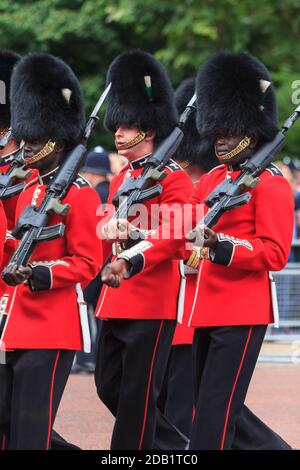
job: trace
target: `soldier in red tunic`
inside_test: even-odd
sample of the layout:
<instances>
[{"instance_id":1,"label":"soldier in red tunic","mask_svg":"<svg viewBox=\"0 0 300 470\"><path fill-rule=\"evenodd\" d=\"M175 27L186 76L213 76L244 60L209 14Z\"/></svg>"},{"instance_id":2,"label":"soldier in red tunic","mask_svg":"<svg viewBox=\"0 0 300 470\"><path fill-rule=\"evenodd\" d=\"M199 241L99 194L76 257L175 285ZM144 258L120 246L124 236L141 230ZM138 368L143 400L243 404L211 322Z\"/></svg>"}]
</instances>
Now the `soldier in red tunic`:
<instances>
[{"instance_id":1,"label":"soldier in red tunic","mask_svg":"<svg viewBox=\"0 0 300 470\"><path fill-rule=\"evenodd\" d=\"M153 449L156 415L156 402L161 387L176 322L177 301L176 296L180 279L177 260L167 258L158 262L158 269L144 269L142 273L134 277L117 289L106 286L102 289L96 313L103 321L99 344L98 359L96 370L96 381L99 397L116 417L111 445L111 449ZM116 146L119 154L128 157L129 164L111 182L109 201L110 202L125 178L138 176L157 144L170 133L177 123L177 112L174 104L172 88L164 67L149 54L138 50L125 53L117 57L110 67L107 80L112 82L111 92L108 99L106 126L115 133ZM146 220L142 221L139 228L143 230L159 229L164 223L161 216L157 219L151 216L151 209L164 205L166 209L174 204L180 207L187 201L193 189L190 179L175 161L171 161L166 168L166 177L161 181L162 191L160 195L143 203L140 208L146 213ZM106 243L105 253L109 254L112 250L111 243ZM161 241L161 246L168 250L168 239ZM111 223L106 227L109 239Z\"/></svg>"},{"instance_id":2,"label":"soldier in red tunic","mask_svg":"<svg viewBox=\"0 0 300 470\"><path fill-rule=\"evenodd\" d=\"M177 323L174 335L163 386L159 400L159 409L163 414L165 419L188 438L184 440L174 433L174 428L167 425L165 421L162 430L158 420L155 443L156 447L163 449L185 449L190 436L192 423L193 409L192 362L192 348L194 328L188 326L188 319L193 303L198 271L196 267L187 266L184 262L180 261L181 282L178 299ZM184 127L184 137L174 156L175 159L192 180L194 187L198 185L202 175L218 164L211 143L208 139L200 139L195 122L195 114L189 118ZM195 91L195 79L189 78L182 82L175 93L175 102L179 113L182 113ZM173 292L176 297L178 292Z\"/></svg>"},{"instance_id":3,"label":"soldier in red tunic","mask_svg":"<svg viewBox=\"0 0 300 470\"><path fill-rule=\"evenodd\" d=\"M20 56L12 51L4 50L0 50L0 81L5 84L5 100L0 101L0 140L7 133L10 127L10 101L9 97L11 73ZM2 268L7 264L14 250L14 242L10 232L13 229L15 220L15 212L18 196L15 196L10 198L4 199L2 201L7 220L7 233L2 264ZM3 148L0 148L0 160L5 157L14 154L19 148L12 137ZM5 309L6 298L1 299L7 287L7 286L1 278L0 280L0 312ZM9 167L9 163L0 167L1 173L5 173Z\"/></svg>"},{"instance_id":4,"label":"soldier in red tunic","mask_svg":"<svg viewBox=\"0 0 300 470\"><path fill-rule=\"evenodd\" d=\"M95 251L95 246L100 245L96 232L96 211L100 201L97 194L83 178L77 177L62 202L70 204L71 208L65 219L57 215L51 216L50 225L63 221L65 225L65 232L62 238L38 244L27 267L16 266L11 277L16 285L7 305L7 318L1 338L1 347L6 350L6 364L0 366L0 427L9 438L9 449L49 449L51 430L61 398L73 361L75 350L80 349L88 338L88 332L81 328L81 322L86 312L82 309L81 286L85 286L98 273L102 260L100 249ZM39 205L45 193L45 188L70 150L81 140L84 124L84 104L79 82L72 71L62 60L47 54L29 54L20 60L13 73L11 87L12 127L14 137L18 142L24 140L26 165L39 170L39 179L30 182L19 198L16 211L17 219L28 204Z\"/></svg>"},{"instance_id":5,"label":"soldier in red tunic","mask_svg":"<svg viewBox=\"0 0 300 470\"><path fill-rule=\"evenodd\" d=\"M194 259L194 266L188 266L185 262L183 265L185 272L181 282L185 287L183 308L182 315L182 324L177 324L172 344L172 348L168 363L168 367L165 382L164 413L167 419L186 435L190 437L193 404L192 393L192 348L194 329L188 325L195 297L195 291L197 284L197 272ZM208 139L200 139L196 128L194 119L190 119L185 126L185 137L176 154L176 160L182 161L181 164L197 186L202 184L206 177L200 178L200 176L218 165L212 138ZM236 422L234 440L231 448L239 450L262 449L287 450L291 447L255 415L244 405ZM179 113L183 111L186 104L193 95L195 88L195 80L187 79L180 86L175 94L175 98ZM174 432L166 433L166 426L162 435L164 449L170 448L174 440Z\"/></svg>"},{"instance_id":6,"label":"soldier in red tunic","mask_svg":"<svg viewBox=\"0 0 300 470\"><path fill-rule=\"evenodd\" d=\"M288 184L278 169L273 164L261 174L259 183L251 192L251 198L248 204L224 214L212 230L205 228L204 232L206 237L200 263L194 303L188 324L196 328L193 346L194 368L194 385L196 400L196 410L190 445L190 449L230 449L233 444L237 420L242 408L268 324L274 322L276 312L272 304L272 299L269 272L282 269L287 262L291 244L293 228L293 197ZM277 131L277 117L275 95L267 70L263 64L250 55L221 52L207 61L199 71L196 88L199 107L197 115L197 127L200 134L214 138L216 156L222 164L203 177L192 200L196 203L203 203L210 192L228 176L235 178L241 171L241 165L263 143L272 140Z\"/></svg>"}]
</instances>

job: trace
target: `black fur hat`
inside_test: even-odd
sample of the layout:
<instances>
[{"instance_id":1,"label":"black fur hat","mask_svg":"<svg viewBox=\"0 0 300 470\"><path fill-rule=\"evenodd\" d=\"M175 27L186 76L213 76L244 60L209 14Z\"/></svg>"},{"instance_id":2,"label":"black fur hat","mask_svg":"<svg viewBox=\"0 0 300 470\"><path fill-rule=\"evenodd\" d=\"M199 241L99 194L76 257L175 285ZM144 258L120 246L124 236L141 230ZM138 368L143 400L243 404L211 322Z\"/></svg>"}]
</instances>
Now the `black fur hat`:
<instances>
[{"instance_id":1,"label":"black fur hat","mask_svg":"<svg viewBox=\"0 0 300 470\"><path fill-rule=\"evenodd\" d=\"M179 161L187 161L193 164L198 164L204 171L210 171L215 166L219 164L215 155L214 144L211 139L204 138L202 139L197 131L195 119L195 114L192 114L187 121L184 127L184 136L174 158ZM186 78L179 86L175 92L175 102L180 115L185 109L189 101L195 92L195 78Z\"/></svg>"},{"instance_id":2,"label":"black fur hat","mask_svg":"<svg viewBox=\"0 0 300 470\"><path fill-rule=\"evenodd\" d=\"M205 63L199 70L196 81L197 101L197 112L196 123L199 133L204 136L213 135L218 129L224 129L235 135L248 135L257 137L261 142L272 140L277 132L277 110L275 92L267 69L257 58L245 53L235 54L227 51L223 51L216 54Z\"/></svg>"},{"instance_id":3,"label":"black fur hat","mask_svg":"<svg viewBox=\"0 0 300 470\"><path fill-rule=\"evenodd\" d=\"M174 101L174 94L169 77L163 65L150 54L144 51L136 49L128 51L119 55L112 63L109 68L107 75L107 84L112 81L112 86L107 101L107 107L104 124L107 129L114 132L117 124L119 123L131 125L135 125L144 131L156 131L156 142L165 138L173 129L177 125L178 117Z\"/></svg>"},{"instance_id":4,"label":"black fur hat","mask_svg":"<svg viewBox=\"0 0 300 470\"><path fill-rule=\"evenodd\" d=\"M9 97L11 76L12 74L13 68L17 62L21 57L13 51L5 50L0 50L0 127L10 127L10 101Z\"/></svg>"},{"instance_id":5,"label":"black fur hat","mask_svg":"<svg viewBox=\"0 0 300 470\"><path fill-rule=\"evenodd\" d=\"M14 138L18 140L39 141L50 139L54 141L61 141L71 146L76 145L81 140L85 122L84 113L84 100L78 79L68 65L62 60L49 54L41 53L30 53L22 58L14 69L11 84L11 101L12 129Z\"/></svg>"}]
</instances>

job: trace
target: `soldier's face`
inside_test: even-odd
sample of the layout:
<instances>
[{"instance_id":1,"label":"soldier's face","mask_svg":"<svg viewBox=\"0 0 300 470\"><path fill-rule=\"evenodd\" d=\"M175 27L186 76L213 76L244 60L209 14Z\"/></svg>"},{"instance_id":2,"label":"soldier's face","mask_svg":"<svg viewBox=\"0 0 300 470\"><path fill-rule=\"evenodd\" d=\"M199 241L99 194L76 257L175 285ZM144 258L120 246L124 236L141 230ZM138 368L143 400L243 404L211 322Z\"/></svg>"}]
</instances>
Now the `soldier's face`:
<instances>
[{"instance_id":1,"label":"soldier's face","mask_svg":"<svg viewBox=\"0 0 300 470\"><path fill-rule=\"evenodd\" d=\"M220 132L216 135L215 142L215 152L217 157L221 163L236 164L246 160L252 155L255 146L257 142L256 139L251 138L250 143L247 147L234 156L228 160L222 159L222 156L226 158L226 154L232 151L238 146L245 136L241 135L231 135L227 133Z\"/></svg>"},{"instance_id":2,"label":"soldier's face","mask_svg":"<svg viewBox=\"0 0 300 470\"><path fill-rule=\"evenodd\" d=\"M145 137L139 142L131 146L130 143L140 134L141 130L136 126L132 126L119 124L116 126L115 137L115 145L118 151L118 154L124 156L130 161L152 152L155 133L147 132ZM128 143L128 148L120 148L121 146L125 147Z\"/></svg>"},{"instance_id":3,"label":"soldier's face","mask_svg":"<svg viewBox=\"0 0 300 470\"><path fill-rule=\"evenodd\" d=\"M54 150L47 155L43 158L33 163L27 164L28 167L38 169L40 173L45 173L43 172L49 171L58 166L60 160L62 156L63 146L59 144L55 144ZM40 152L44 147L47 141L34 141L30 142L25 140L24 145L24 160L26 165L26 160L28 160L32 158Z\"/></svg>"}]
</instances>

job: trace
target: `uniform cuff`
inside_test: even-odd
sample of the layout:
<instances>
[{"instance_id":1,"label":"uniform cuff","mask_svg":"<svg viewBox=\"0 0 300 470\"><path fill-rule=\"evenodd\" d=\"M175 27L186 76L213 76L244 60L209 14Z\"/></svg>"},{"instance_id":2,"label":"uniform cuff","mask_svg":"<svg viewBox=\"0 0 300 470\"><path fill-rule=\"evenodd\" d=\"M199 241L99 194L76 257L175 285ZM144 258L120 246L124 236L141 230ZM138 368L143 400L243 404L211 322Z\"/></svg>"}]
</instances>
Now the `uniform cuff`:
<instances>
[{"instance_id":1,"label":"uniform cuff","mask_svg":"<svg viewBox=\"0 0 300 470\"><path fill-rule=\"evenodd\" d=\"M130 278L136 274L142 271L144 267L144 257L142 254L138 254L134 256L129 259L122 254L118 256L118 259L122 259L126 260L129 264L129 268L125 277L125 279L129 279Z\"/></svg>"},{"instance_id":2,"label":"uniform cuff","mask_svg":"<svg viewBox=\"0 0 300 470\"><path fill-rule=\"evenodd\" d=\"M28 284L31 291L35 291L48 290L52 288L52 278L51 271L50 267L37 265L38 266L30 266L32 270L32 275L30 279L28 280Z\"/></svg>"},{"instance_id":3,"label":"uniform cuff","mask_svg":"<svg viewBox=\"0 0 300 470\"><path fill-rule=\"evenodd\" d=\"M118 255L118 259L123 259L130 263L130 268L126 277L129 278L142 271L144 267L145 263L145 259L143 253L145 251L154 245L148 241L145 240L140 242L134 246L124 251Z\"/></svg>"},{"instance_id":4,"label":"uniform cuff","mask_svg":"<svg viewBox=\"0 0 300 470\"><path fill-rule=\"evenodd\" d=\"M220 241L219 239L216 249L212 250L210 250L210 259L213 263L222 265L227 266L229 266L232 260L234 246L231 242L227 241Z\"/></svg>"}]
</instances>

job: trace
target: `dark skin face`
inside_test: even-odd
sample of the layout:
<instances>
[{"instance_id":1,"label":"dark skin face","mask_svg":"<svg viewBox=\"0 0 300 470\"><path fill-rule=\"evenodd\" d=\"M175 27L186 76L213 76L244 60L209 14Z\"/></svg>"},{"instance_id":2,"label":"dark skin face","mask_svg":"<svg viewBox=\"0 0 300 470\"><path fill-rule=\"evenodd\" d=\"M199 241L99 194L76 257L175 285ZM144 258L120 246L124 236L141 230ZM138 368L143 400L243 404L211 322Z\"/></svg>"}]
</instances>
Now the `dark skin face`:
<instances>
[{"instance_id":1,"label":"dark skin face","mask_svg":"<svg viewBox=\"0 0 300 470\"><path fill-rule=\"evenodd\" d=\"M51 153L42 159L27 166L30 168L34 168L38 170L41 176L55 169L60 163L65 154L65 147L62 143L56 142L54 149ZM24 158L26 163L26 158L31 158L39 152L43 148L47 141L39 142L40 141L32 142L25 141L24 148Z\"/></svg>"},{"instance_id":2,"label":"dark skin face","mask_svg":"<svg viewBox=\"0 0 300 470\"><path fill-rule=\"evenodd\" d=\"M33 168L38 169L40 175L42 176L50 172L59 166L62 159L65 155L66 150L64 145L60 143L56 143L53 151L48 155L42 159L28 166L28 168ZM13 265L11 271L9 275L11 284L16 285L20 284L24 282L29 279L32 275L32 269L28 266L21 266ZM26 163L26 158L31 158L39 152L43 148L47 141L39 142L29 142L25 141L24 146L24 159Z\"/></svg>"},{"instance_id":3,"label":"dark skin face","mask_svg":"<svg viewBox=\"0 0 300 470\"><path fill-rule=\"evenodd\" d=\"M245 161L250 158L257 144L257 139L251 136L251 140L249 146L236 155L231 159L227 161L223 161L220 157L230 152L242 141L245 136L240 135L236 136L220 131L215 138L215 149L216 155L220 162L229 165L235 165Z\"/></svg>"}]
</instances>

